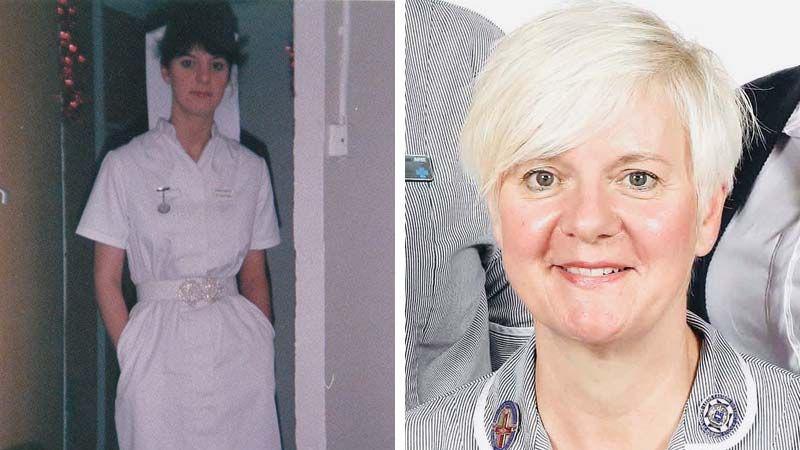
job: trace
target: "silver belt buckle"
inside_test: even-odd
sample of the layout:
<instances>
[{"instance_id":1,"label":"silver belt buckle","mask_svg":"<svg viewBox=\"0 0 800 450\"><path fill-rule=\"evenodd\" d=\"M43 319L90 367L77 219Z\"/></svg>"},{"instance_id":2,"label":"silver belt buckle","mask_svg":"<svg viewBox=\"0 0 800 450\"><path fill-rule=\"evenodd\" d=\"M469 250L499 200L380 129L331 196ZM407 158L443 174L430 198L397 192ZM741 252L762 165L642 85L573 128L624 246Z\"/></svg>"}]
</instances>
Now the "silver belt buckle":
<instances>
[{"instance_id":1,"label":"silver belt buckle","mask_svg":"<svg viewBox=\"0 0 800 450\"><path fill-rule=\"evenodd\" d=\"M220 283L217 279L211 278L204 278L200 279L195 279L184 281L178 288L178 298L183 302L191 306L195 306L200 303L212 303L216 301L221 293L221 288Z\"/></svg>"}]
</instances>

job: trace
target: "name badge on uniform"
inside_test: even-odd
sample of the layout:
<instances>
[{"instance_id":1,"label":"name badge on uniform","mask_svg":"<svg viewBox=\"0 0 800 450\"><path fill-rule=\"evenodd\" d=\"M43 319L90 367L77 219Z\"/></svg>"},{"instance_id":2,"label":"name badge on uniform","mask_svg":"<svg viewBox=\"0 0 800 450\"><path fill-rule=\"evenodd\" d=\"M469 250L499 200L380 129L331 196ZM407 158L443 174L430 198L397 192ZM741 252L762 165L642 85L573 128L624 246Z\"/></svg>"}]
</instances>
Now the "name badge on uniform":
<instances>
[{"instance_id":1,"label":"name badge on uniform","mask_svg":"<svg viewBox=\"0 0 800 450\"><path fill-rule=\"evenodd\" d=\"M214 190L214 194L216 197L227 198L231 198L232 196L232 189L218 188Z\"/></svg>"},{"instance_id":2,"label":"name badge on uniform","mask_svg":"<svg viewBox=\"0 0 800 450\"><path fill-rule=\"evenodd\" d=\"M426 155L405 155L405 181L418 182L429 182L433 181L433 173L431 161L431 157Z\"/></svg>"}]
</instances>

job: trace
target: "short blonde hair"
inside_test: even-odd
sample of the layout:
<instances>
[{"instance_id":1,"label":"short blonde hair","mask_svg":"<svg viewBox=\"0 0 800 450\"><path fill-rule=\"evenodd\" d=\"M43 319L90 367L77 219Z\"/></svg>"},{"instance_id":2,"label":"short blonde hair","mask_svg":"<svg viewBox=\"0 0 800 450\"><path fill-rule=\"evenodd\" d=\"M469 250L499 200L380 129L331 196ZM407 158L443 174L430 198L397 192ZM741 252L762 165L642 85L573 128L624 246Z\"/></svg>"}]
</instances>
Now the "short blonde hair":
<instances>
[{"instance_id":1,"label":"short blonde hair","mask_svg":"<svg viewBox=\"0 0 800 450\"><path fill-rule=\"evenodd\" d=\"M491 55L476 83L471 105L461 135L462 156L466 167L475 176L482 192L492 207L504 173L518 164L536 158L552 157L575 147L598 132L616 123L624 106L636 95L656 88L672 101L686 130L692 157L692 165L700 212L704 211L712 195L720 186L731 187L735 168L742 152L742 137L755 130L752 109L747 98L711 51L678 35L653 13L628 4L607 2L579 2L543 15L504 38Z\"/></svg>"}]
</instances>

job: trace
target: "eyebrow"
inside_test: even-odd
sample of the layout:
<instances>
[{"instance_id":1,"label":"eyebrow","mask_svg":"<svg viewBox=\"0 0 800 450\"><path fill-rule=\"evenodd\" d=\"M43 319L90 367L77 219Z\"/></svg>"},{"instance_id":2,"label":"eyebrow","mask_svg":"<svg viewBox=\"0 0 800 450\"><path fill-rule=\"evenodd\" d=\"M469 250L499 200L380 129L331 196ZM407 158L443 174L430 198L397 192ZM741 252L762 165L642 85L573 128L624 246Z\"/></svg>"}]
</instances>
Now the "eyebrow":
<instances>
[{"instance_id":1,"label":"eyebrow","mask_svg":"<svg viewBox=\"0 0 800 450\"><path fill-rule=\"evenodd\" d=\"M663 164L668 166L672 166L672 163L658 154L649 152L636 152L624 155L616 160L615 165L624 165L633 163L650 162L655 162Z\"/></svg>"},{"instance_id":2,"label":"eyebrow","mask_svg":"<svg viewBox=\"0 0 800 450\"><path fill-rule=\"evenodd\" d=\"M616 160L613 164L616 165L624 165L634 163L646 162L651 161L660 163L671 166L672 163L658 154L644 151L639 151L623 155ZM560 160L565 153L561 153L561 154L549 157L541 158L533 158L521 164L525 164L533 162L546 163Z\"/></svg>"},{"instance_id":3,"label":"eyebrow","mask_svg":"<svg viewBox=\"0 0 800 450\"><path fill-rule=\"evenodd\" d=\"M609 167L614 168L631 164L650 162L659 163L671 168L674 164L660 155L656 153L645 151L634 151L620 157L611 163ZM565 153L561 154L544 158L535 158L515 165L515 170L519 170L529 164L546 164L558 162Z\"/></svg>"},{"instance_id":4,"label":"eyebrow","mask_svg":"<svg viewBox=\"0 0 800 450\"><path fill-rule=\"evenodd\" d=\"M176 55L176 58L185 57L197 58L190 52L186 53ZM224 55L218 55L208 53L211 55L212 59L221 59L226 60Z\"/></svg>"}]
</instances>

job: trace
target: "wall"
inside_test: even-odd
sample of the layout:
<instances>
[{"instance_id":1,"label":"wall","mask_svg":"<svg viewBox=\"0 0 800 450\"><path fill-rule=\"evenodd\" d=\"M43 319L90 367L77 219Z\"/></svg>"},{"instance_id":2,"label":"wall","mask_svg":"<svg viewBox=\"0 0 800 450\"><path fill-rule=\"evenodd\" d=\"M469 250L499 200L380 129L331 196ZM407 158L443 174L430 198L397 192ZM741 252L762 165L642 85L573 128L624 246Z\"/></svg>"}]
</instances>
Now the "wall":
<instances>
[{"instance_id":1,"label":"wall","mask_svg":"<svg viewBox=\"0 0 800 450\"><path fill-rule=\"evenodd\" d=\"M394 3L359 1L351 3L350 63L347 87L349 152L346 157L327 157L324 164L325 270L325 356L327 448L332 450L357 448L394 449L393 385L394 353L394 119ZM335 122L338 116L339 76L341 50L338 29L342 21L342 3L328 3L326 23L326 112L328 124Z\"/></svg>"},{"instance_id":2,"label":"wall","mask_svg":"<svg viewBox=\"0 0 800 450\"><path fill-rule=\"evenodd\" d=\"M0 343L0 448L35 450L61 448L63 433L62 397L63 351L62 330L64 326L61 162L58 63L58 53L54 7L49 2L0 1L0 62L0 160L0 186L9 193L7 205L0 205Z\"/></svg>"},{"instance_id":3,"label":"wall","mask_svg":"<svg viewBox=\"0 0 800 450\"><path fill-rule=\"evenodd\" d=\"M295 134L294 149L295 183L294 227L296 259L296 353L295 364L296 410L303 413L296 416L296 442L299 449L326 449L324 372L325 366L325 263L324 224L324 175L325 108L326 87L325 78L325 19L326 5L323 1L297 1L294 8L295 44Z\"/></svg>"},{"instance_id":4,"label":"wall","mask_svg":"<svg viewBox=\"0 0 800 450\"><path fill-rule=\"evenodd\" d=\"M781 44L788 39L787 30L794 29L800 10L800 3L783 0L760 0L756 6L751 2L726 2L723 8L719 2L699 2L695 0L627 0L633 4L653 11L688 38L695 40L715 52L721 59L736 81L742 84L772 72L799 64L795 52L789 51ZM449 0L475 11L494 21L501 29L508 32L564 2L559 0L506 0L501 2L481 0ZM709 20L709 18L724 17L724 20Z\"/></svg>"}]
</instances>

